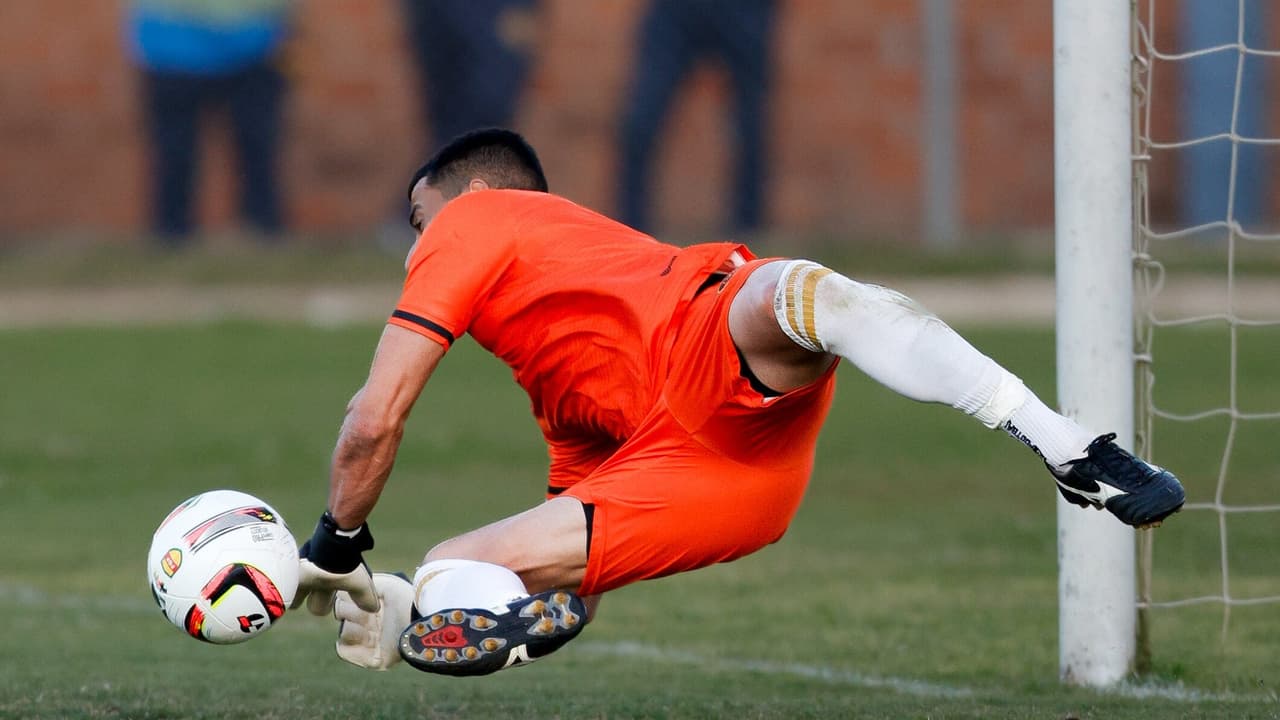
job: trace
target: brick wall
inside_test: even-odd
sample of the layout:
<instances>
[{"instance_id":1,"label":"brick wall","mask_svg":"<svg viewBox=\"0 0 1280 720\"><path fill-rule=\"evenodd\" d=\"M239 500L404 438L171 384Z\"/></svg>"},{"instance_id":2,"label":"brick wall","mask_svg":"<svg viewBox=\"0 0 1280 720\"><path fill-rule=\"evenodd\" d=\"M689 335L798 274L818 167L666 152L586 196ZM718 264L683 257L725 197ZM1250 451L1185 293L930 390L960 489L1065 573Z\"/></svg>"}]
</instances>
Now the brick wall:
<instances>
[{"instance_id":1,"label":"brick wall","mask_svg":"<svg viewBox=\"0 0 1280 720\"><path fill-rule=\"evenodd\" d=\"M917 3L898 0L790 0L779 17L775 90L771 110L770 224L786 229L912 232L918 227L920 172L920 78L923 54ZM143 226L146 180L134 75L120 44L122 0L6 0L0 32L0 234L74 228L130 233ZM378 224L427 150L395 0L302 0L290 63L293 88L288 108L284 171L289 211L297 227L309 231L366 229ZM969 230L1047 227L1052 218L1051 3L1016 0L966 0L959 18L961 210ZM544 0L538 60L516 123L539 148L556 191L605 211L611 210L617 124L640 0ZM713 230L723 217L728 154L722 79L705 69L684 89L659 160L658 218L668 229ZM232 213L234 169L224 133L216 132L202 150L201 218L214 227L227 224Z\"/></svg>"}]
</instances>

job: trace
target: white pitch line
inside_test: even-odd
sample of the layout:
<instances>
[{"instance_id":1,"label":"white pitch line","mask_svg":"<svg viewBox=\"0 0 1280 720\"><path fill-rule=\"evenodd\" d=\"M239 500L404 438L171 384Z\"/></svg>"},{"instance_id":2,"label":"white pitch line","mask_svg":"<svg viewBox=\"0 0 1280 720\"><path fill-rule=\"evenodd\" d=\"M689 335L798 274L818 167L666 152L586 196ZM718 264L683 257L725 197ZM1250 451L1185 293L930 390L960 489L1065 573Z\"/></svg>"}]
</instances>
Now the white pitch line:
<instances>
[{"instance_id":1,"label":"white pitch line","mask_svg":"<svg viewBox=\"0 0 1280 720\"><path fill-rule=\"evenodd\" d=\"M27 585L0 582L0 601L9 602L19 606L38 608L51 608L75 610L87 610L99 612L115 612L127 614L161 614L155 602L123 596L98 596L69 593L52 593Z\"/></svg>"},{"instance_id":2,"label":"white pitch line","mask_svg":"<svg viewBox=\"0 0 1280 720\"><path fill-rule=\"evenodd\" d=\"M922 680L871 674L831 666L709 656L683 650L662 648L633 641L603 642L580 640L573 644L574 651L601 656L642 659L729 672L752 672L786 676L844 686L891 690L904 695L920 697L967 698L997 693L969 687L949 685ZM141 598L113 595L87 595L72 593L51 593L32 586L0 581L0 601L21 607L66 609L138 615L160 613L153 603ZM1123 683L1115 687L1095 691L1102 696L1116 696L1135 699L1157 699L1183 703L1223 702L1228 703L1259 702L1280 703L1278 693L1252 694L1210 692L1175 683L1150 681Z\"/></svg>"},{"instance_id":3,"label":"white pitch line","mask_svg":"<svg viewBox=\"0 0 1280 720\"><path fill-rule=\"evenodd\" d=\"M779 663L761 660L728 658L707 656L680 650L671 650L629 641L611 643L585 642L580 641L574 645L576 651L627 658L637 658L731 672L749 671L775 675L784 675L834 684L877 689L889 689L905 695L928 697L962 698L975 696L975 691L970 688L897 677L873 675L835 667L792 663Z\"/></svg>"},{"instance_id":4,"label":"white pitch line","mask_svg":"<svg viewBox=\"0 0 1280 720\"><path fill-rule=\"evenodd\" d=\"M708 656L681 650L667 649L631 641L603 643L580 640L573 645L580 652L626 658L636 658L729 672L749 671L821 681L830 684L873 689L888 689L904 695L923 697L968 698L999 693L970 687L949 685L916 679L870 674L830 666ZM1276 702L1280 700L1275 693L1260 694L1216 693L1158 681L1123 683L1113 688L1096 689L1097 695L1142 699L1158 699L1181 703L1221 702L1226 703L1259 702Z\"/></svg>"},{"instance_id":5,"label":"white pitch line","mask_svg":"<svg viewBox=\"0 0 1280 720\"><path fill-rule=\"evenodd\" d=\"M1266 693L1244 694L1228 692L1218 693L1187 687L1180 682L1170 683L1153 680L1145 682L1125 682L1114 688L1100 690L1100 694L1113 695L1136 699L1160 699L1178 702L1196 703L1211 702L1227 703L1244 702L1262 702L1275 703L1280 702L1280 698L1275 691Z\"/></svg>"}]
</instances>

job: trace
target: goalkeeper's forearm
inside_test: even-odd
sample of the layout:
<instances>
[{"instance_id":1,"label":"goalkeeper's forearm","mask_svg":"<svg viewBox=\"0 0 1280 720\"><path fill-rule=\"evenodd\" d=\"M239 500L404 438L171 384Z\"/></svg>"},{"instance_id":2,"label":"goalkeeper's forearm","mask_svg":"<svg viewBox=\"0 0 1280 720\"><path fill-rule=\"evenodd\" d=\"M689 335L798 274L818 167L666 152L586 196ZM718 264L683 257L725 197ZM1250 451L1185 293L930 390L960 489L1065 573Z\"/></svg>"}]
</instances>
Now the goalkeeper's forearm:
<instances>
[{"instance_id":1,"label":"goalkeeper's forearm","mask_svg":"<svg viewBox=\"0 0 1280 720\"><path fill-rule=\"evenodd\" d=\"M403 425L399 423L381 426L363 421L353 410L345 421L332 457L329 495L327 509L341 528L356 528L365 522L377 502L391 472L403 433Z\"/></svg>"}]
</instances>

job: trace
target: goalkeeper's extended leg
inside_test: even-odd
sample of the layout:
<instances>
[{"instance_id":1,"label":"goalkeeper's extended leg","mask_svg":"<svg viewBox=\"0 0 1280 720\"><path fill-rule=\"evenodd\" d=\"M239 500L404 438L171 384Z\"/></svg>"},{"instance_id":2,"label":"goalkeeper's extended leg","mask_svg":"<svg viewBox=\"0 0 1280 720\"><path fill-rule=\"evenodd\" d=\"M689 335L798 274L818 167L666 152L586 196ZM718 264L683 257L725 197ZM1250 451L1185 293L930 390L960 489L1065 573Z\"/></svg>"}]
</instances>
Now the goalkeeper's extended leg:
<instances>
[{"instance_id":1,"label":"goalkeeper's extended leg","mask_svg":"<svg viewBox=\"0 0 1280 720\"><path fill-rule=\"evenodd\" d=\"M1180 508L1185 497L1175 476L1142 461L1114 444L1114 436L1098 435L1048 408L1016 377L967 342L941 320L901 294L880 286L857 282L809 260L772 261L754 271L734 301L729 327L753 374L765 385L782 390L797 386L813 368L821 369L823 353L843 357L875 380L910 399L945 404L969 414L989 428L1000 428L1040 455L1057 480L1060 491L1073 503L1107 508L1125 523L1140 526L1154 524ZM797 347L817 360L796 359Z\"/></svg>"}]
</instances>

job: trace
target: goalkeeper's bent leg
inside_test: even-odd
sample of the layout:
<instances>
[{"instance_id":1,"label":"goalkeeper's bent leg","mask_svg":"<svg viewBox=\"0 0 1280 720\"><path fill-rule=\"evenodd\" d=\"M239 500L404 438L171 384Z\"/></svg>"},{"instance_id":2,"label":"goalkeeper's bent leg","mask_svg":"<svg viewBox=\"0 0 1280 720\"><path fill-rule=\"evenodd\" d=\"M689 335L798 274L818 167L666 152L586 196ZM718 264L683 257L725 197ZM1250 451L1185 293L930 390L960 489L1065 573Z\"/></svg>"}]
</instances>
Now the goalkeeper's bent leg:
<instances>
[{"instance_id":1,"label":"goalkeeper's bent leg","mask_svg":"<svg viewBox=\"0 0 1280 720\"><path fill-rule=\"evenodd\" d=\"M940 319L900 293L877 285L860 283L808 260L792 260L785 263L777 282L773 302L774 315L780 327L794 343L812 352L828 352L846 359L875 380L898 393L918 401L946 404L969 414L989 428L1001 428L1042 456L1054 468L1082 456L1095 435L1047 407L1015 376L977 350Z\"/></svg>"},{"instance_id":2,"label":"goalkeeper's bent leg","mask_svg":"<svg viewBox=\"0 0 1280 720\"><path fill-rule=\"evenodd\" d=\"M464 559L430 560L418 568L414 575L415 607L420 616L451 607L497 607L529 595L520 577L507 568L496 564Z\"/></svg>"},{"instance_id":3,"label":"goalkeeper's bent leg","mask_svg":"<svg viewBox=\"0 0 1280 720\"><path fill-rule=\"evenodd\" d=\"M581 631L588 618L583 601L575 594L561 590L550 590L530 596L519 577L507 568L490 563L468 560L449 559L426 562L415 574L417 620L409 624L400 637L400 655L415 668L432 673L463 676L483 675L520 664L526 664L557 650Z\"/></svg>"}]
</instances>

